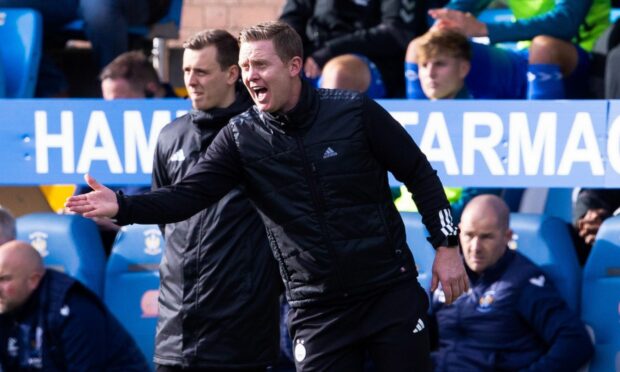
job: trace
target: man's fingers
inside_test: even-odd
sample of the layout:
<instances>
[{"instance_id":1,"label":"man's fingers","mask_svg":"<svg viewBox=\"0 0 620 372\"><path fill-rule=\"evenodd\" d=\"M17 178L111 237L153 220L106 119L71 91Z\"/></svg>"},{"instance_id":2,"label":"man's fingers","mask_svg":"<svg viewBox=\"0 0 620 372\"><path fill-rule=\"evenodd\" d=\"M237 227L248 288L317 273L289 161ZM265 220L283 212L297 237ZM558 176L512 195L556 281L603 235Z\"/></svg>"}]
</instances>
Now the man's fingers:
<instances>
[{"instance_id":1,"label":"man's fingers","mask_svg":"<svg viewBox=\"0 0 620 372\"><path fill-rule=\"evenodd\" d=\"M465 293L469 291L469 281L467 276L466 274L462 276L463 288L463 293Z\"/></svg>"},{"instance_id":2,"label":"man's fingers","mask_svg":"<svg viewBox=\"0 0 620 372\"><path fill-rule=\"evenodd\" d=\"M91 210L87 212L82 213L83 216L87 218L101 217L101 215L95 208L91 208Z\"/></svg>"},{"instance_id":3,"label":"man's fingers","mask_svg":"<svg viewBox=\"0 0 620 372\"><path fill-rule=\"evenodd\" d=\"M103 187L100 183L95 180L95 178L91 177L90 174L86 173L84 176L84 179L89 186L94 190L97 191L97 190L101 190Z\"/></svg>"},{"instance_id":4,"label":"man's fingers","mask_svg":"<svg viewBox=\"0 0 620 372\"><path fill-rule=\"evenodd\" d=\"M592 245L594 243L596 236L597 235L591 234L584 236L585 243L588 245Z\"/></svg>"},{"instance_id":5,"label":"man's fingers","mask_svg":"<svg viewBox=\"0 0 620 372\"><path fill-rule=\"evenodd\" d=\"M435 291L437 289L439 281L436 273L433 273L432 275L431 282L431 286L430 291L431 293Z\"/></svg>"},{"instance_id":6,"label":"man's fingers","mask_svg":"<svg viewBox=\"0 0 620 372\"><path fill-rule=\"evenodd\" d=\"M450 10L445 8L441 8L437 9L430 9L428 12L428 13L431 17L436 19L439 18L448 16Z\"/></svg>"},{"instance_id":7,"label":"man's fingers","mask_svg":"<svg viewBox=\"0 0 620 372\"><path fill-rule=\"evenodd\" d=\"M444 293L445 299L445 303L447 304L451 304L453 300L453 296L452 283L449 282L451 281L442 281L442 288Z\"/></svg>"},{"instance_id":8,"label":"man's fingers","mask_svg":"<svg viewBox=\"0 0 620 372\"><path fill-rule=\"evenodd\" d=\"M461 284L459 279L457 279L452 282L452 301L450 302L454 302L459 296L462 292L462 290L460 287Z\"/></svg>"},{"instance_id":9,"label":"man's fingers","mask_svg":"<svg viewBox=\"0 0 620 372\"><path fill-rule=\"evenodd\" d=\"M89 212L93 211L95 209L90 205L84 205L82 206L75 206L69 207L69 210L72 212L84 215L86 218L87 216L85 215Z\"/></svg>"},{"instance_id":10,"label":"man's fingers","mask_svg":"<svg viewBox=\"0 0 620 372\"><path fill-rule=\"evenodd\" d=\"M443 290L445 297L445 303L450 304L456 300L460 295L468 291L469 287L469 283L466 276L460 276L451 280L446 280L441 282Z\"/></svg>"},{"instance_id":11,"label":"man's fingers","mask_svg":"<svg viewBox=\"0 0 620 372\"><path fill-rule=\"evenodd\" d=\"M65 207L70 208L76 207L80 207L85 206L90 204L87 200L83 199L75 199L72 197L71 196L65 203Z\"/></svg>"},{"instance_id":12,"label":"man's fingers","mask_svg":"<svg viewBox=\"0 0 620 372\"><path fill-rule=\"evenodd\" d=\"M85 194L81 194L79 195L75 195L71 196L66 199L66 203L82 201L82 200L86 200L87 198Z\"/></svg>"}]
</instances>

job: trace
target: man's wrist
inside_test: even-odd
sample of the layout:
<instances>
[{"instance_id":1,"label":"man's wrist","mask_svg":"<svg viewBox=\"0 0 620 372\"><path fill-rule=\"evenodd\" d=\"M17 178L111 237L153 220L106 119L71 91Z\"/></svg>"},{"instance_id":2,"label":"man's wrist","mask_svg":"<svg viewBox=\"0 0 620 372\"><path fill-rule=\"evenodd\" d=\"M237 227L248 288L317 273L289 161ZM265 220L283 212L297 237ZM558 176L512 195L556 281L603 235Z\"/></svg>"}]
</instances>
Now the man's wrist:
<instances>
[{"instance_id":1,"label":"man's wrist","mask_svg":"<svg viewBox=\"0 0 620 372\"><path fill-rule=\"evenodd\" d=\"M453 248L458 248L459 244L459 240L457 235L449 235L438 245L442 247Z\"/></svg>"}]
</instances>

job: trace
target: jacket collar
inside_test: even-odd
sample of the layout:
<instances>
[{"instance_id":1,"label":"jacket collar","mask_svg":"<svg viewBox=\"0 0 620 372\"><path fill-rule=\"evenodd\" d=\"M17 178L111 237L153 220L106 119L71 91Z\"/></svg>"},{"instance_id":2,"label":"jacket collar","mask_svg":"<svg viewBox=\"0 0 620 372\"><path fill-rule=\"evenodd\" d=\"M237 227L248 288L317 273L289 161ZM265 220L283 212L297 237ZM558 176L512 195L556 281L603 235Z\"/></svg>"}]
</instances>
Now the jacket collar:
<instances>
[{"instance_id":1,"label":"jacket collar","mask_svg":"<svg viewBox=\"0 0 620 372\"><path fill-rule=\"evenodd\" d=\"M315 118L319 103L317 89L307 83L305 79L301 79L302 85L299 100L295 107L286 113L280 112L271 113L265 112L259 112L260 117L266 124L270 124L282 130L293 129L300 129L305 128L311 125Z\"/></svg>"},{"instance_id":2,"label":"jacket collar","mask_svg":"<svg viewBox=\"0 0 620 372\"><path fill-rule=\"evenodd\" d=\"M514 251L509 248L507 248L504 254L496 263L485 270L482 274L478 274L474 272L465 264L465 268L468 276L470 280L470 282L474 283L480 281L487 283L491 283L497 281L505 271L508 266L513 260L516 255Z\"/></svg>"},{"instance_id":3,"label":"jacket collar","mask_svg":"<svg viewBox=\"0 0 620 372\"><path fill-rule=\"evenodd\" d=\"M201 110L192 110L189 114L194 128L199 132L202 130L209 128L214 128L218 129L226 125L231 118L247 110L252 104L250 97L246 89L241 82L237 82L235 87L236 93L235 101L229 106L225 108L213 108L205 111Z\"/></svg>"},{"instance_id":4,"label":"jacket collar","mask_svg":"<svg viewBox=\"0 0 620 372\"><path fill-rule=\"evenodd\" d=\"M473 99L473 97L465 85L462 86L464 87L462 87L454 98L455 99Z\"/></svg>"}]
</instances>

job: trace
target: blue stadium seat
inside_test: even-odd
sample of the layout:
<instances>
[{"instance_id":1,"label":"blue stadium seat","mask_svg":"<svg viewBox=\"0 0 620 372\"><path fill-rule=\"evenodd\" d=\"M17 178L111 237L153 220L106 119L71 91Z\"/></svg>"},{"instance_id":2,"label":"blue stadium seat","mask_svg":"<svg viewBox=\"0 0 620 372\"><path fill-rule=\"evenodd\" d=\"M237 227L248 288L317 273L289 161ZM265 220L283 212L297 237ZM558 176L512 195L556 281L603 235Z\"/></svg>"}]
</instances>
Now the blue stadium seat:
<instances>
[{"instance_id":1,"label":"blue stadium seat","mask_svg":"<svg viewBox=\"0 0 620 372\"><path fill-rule=\"evenodd\" d=\"M402 218L405 225L407 243L413 254L418 272L418 280L421 286L429 293L431 284L432 274L432 267L435 255L435 251L431 244L425 239L428 235L427 231L422 221L421 215L416 212L400 212Z\"/></svg>"},{"instance_id":2,"label":"blue stadium seat","mask_svg":"<svg viewBox=\"0 0 620 372\"><path fill-rule=\"evenodd\" d=\"M544 213L550 216L557 217L570 224L572 223L573 189L574 188L550 188L548 191Z\"/></svg>"},{"instance_id":3,"label":"blue stadium seat","mask_svg":"<svg viewBox=\"0 0 620 372\"><path fill-rule=\"evenodd\" d=\"M29 98L33 97L37 79L37 75L42 51L42 22L40 14L36 11L31 9L8 9L0 8L0 39L2 43L0 50L0 60L4 71L5 89L5 97L10 98Z\"/></svg>"},{"instance_id":4,"label":"blue stadium seat","mask_svg":"<svg viewBox=\"0 0 620 372\"><path fill-rule=\"evenodd\" d=\"M128 33L147 38L177 38L178 36L183 0L172 0L170 4L170 9L166 15L156 23L150 26L131 26ZM83 32L84 26L84 21L81 19L77 19L64 26L67 31L78 32Z\"/></svg>"},{"instance_id":5,"label":"blue stadium seat","mask_svg":"<svg viewBox=\"0 0 620 372\"><path fill-rule=\"evenodd\" d=\"M6 98L6 88L5 75L2 58L0 58L0 98Z\"/></svg>"},{"instance_id":6,"label":"blue stadium seat","mask_svg":"<svg viewBox=\"0 0 620 372\"><path fill-rule=\"evenodd\" d=\"M103 283L106 261L105 254L97 226L92 220L84 218L78 215L60 215L53 213L33 213L17 218L17 239L28 242L36 248L43 258L44 264L48 267L65 273L77 279L99 296L102 297L103 291Z\"/></svg>"},{"instance_id":7,"label":"blue stadium seat","mask_svg":"<svg viewBox=\"0 0 620 372\"><path fill-rule=\"evenodd\" d=\"M164 39L177 39L179 35L183 3L183 0L171 0L168 12L164 17L153 24L149 26L131 26L128 32L132 35L153 40L153 64L159 74L160 79L164 81L169 81L169 76L168 50ZM77 19L64 26L64 29L71 33L78 33L77 37L83 37L84 23L83 19Z\"/></svg>"},{"instance_id":8,"label":"blue stadium seat","mask_svg":"<svg viewBox=\"0 0 620 372\"><path fill-rule=\"evenodd\" d=\"M106 271L105 282L104 301L110 310L134 338L147 360L151 361L154 353L154 342L158 311L159 267L162 256L164 244L163 238L159 229L156 225L130 225L122 228L118 234L114 243Z\"/></svg>"},{"instance_id":9,"label":"blue stadium seat","mask_svg":"<svg viewBox=\"0 0 620 372\"><path fill-rule=\"evenodd\" d=\"M589 326L593 333L595 342L595 355L589 366L589 371L593 372L602 371L620 371L620 215L608 219L604 222L599 231L594 245L584 268L581 304L581 318Z\"/></svg>"},{"instance_id":10,"label":"blue stadium seat","mask_svg":"<svg viewBox=\"0 0 620 372\"><path fill-rule=\"evenodd\" d=\"M518 211L524 213L545 214L549 216L557 217L570 224L572 223L572 208L574 201L573 195L577 189L569 188L526 188L521 199Z\"/></svg>"},{"instance_id":11,"label":"blue stadium seat","mask_svg":"<svg viewBox=\"0 0 620 372\"><path fill-rule=\"evenodd\" d=\"M511 248L519 251L540 267L552 281L571 309L578 313L581 283L581 272L573 243L570 235L569 226L559 218L545 215L535 214L512 213L510 217L510 226L513 231L513 240L510 244Z\"/></svg>"}]
</instances>

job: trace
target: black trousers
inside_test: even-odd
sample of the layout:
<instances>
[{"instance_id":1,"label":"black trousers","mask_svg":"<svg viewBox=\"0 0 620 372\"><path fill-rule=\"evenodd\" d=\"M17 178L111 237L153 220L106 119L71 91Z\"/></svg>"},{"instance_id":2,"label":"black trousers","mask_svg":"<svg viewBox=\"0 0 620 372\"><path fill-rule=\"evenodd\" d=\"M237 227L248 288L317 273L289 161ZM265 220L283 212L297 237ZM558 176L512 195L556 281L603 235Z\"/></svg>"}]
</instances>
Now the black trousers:
<instances>
[{"instance_id":1,"label":"black trousers","mask_svg":"<svg viewBox=\"0 0 620 372\"><path fill-rule=\"evenodd\" d=\"M172 366L158 365L156 367L156 372L265 372L267 367L259 368L238 368L234 369L212 368L184 368Z\"/></svg>"},{"instance_id":2,"label":"black trousers","mask_svg":"<svg viewBox=\"0 0 620 372\"><path fill-rule=\"evenodd\" d=\"M355 302L334 306L314 306L306 308L293 308L289 313L289 327L292 338L296 367L298 372L325 371L363 371L366 358L370 356L376 372L396 372L431 371L429 333L427 316L428 300L426 293L415 280L398 284L375 295Z\"/></svg>"}]
</instances>

